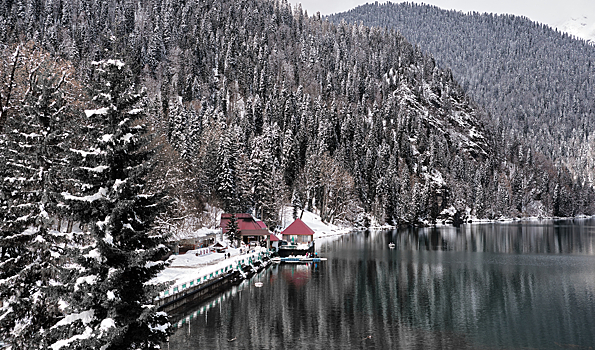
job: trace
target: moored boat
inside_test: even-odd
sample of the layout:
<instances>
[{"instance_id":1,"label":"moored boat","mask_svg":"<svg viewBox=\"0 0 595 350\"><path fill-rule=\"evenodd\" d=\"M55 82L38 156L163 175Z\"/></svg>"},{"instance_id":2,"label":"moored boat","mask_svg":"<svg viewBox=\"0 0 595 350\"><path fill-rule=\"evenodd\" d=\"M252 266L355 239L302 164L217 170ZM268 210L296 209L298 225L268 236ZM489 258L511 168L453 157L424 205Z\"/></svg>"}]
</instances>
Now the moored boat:
<instances>
[{"instance_id":1,"label":"moored boat","mask_svg":"<svg viewBox=\"0 0 595 350\"><path fill-rule=\"evenodd\" d=\"M326 259L328 258L316 257L309 257L295 256L292 256L288 257L276 257L271 259L272 262L279 263L314 263L319 262L328 260Z\"/></svg>"},{"instance_id":2,"label":"moored boat","mask_svg":"<svg viewBox=\"0 0 595 350\"><path fill-rule=\"evenodd\" d=\"M283 257L296 256L305 256L309 254L314 254L314 243L313 241L306 243L291 244L285 241L281 241L281 245L279 246L278 251L279 256Z\"/></svg>"}]
</instances>

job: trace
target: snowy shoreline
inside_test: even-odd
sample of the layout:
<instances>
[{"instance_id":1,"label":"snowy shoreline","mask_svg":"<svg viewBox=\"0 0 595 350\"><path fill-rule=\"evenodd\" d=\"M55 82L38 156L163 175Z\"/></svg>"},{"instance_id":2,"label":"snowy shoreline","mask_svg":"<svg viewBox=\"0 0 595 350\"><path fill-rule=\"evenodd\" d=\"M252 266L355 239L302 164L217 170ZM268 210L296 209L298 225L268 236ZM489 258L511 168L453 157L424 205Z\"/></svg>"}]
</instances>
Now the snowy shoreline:
<instances>
[{"instance_id":1,"label":"snowy shoreline","mask_svg":"<svg viewBox=\"0 0 595 350\"><path fill-rule=\"evenodd\" d=\"M173 286L185 283L194 279L198 276L206 275L231 265L235 266L249 254L258 253L267 249L258 247L247 249L242 247L242 249L229 247L226 253L209 252L203 255L205 248L190 250L184 254L176 255L170 257L171 264L162 271L151 282L155 284L167 283ZM318 215L305 211L302 215L302 219L315 233L314 237L315 241L325 238L341 236L355 231L353 227L346 228L342 228L335 225L323 223ZM284 221L289 225L293 220L291 217ZM225 256L227 253L231 255L227 259Z\"/></svg>"},{"instance_id":2,"label":"snowy shoreline","mask_svg":"<svg viewBox=\"0 0 595 350\"><path fill-rule=\"evenodd\" d=\"M529 222L555 221L568 220L586 220L595 218L595 215L591 216L585 215L578 215L574 217L542 217L532 216L516 218L485 219L470 218L462 221L460 226L467 225L492 224L500 223ZM403 225L399 226L389 225L372 226L367 228L360 228L352 229L357 231L362 230L384 230L382 229L390 230L409 227L457 227L451 222L445 224L443 219L442 222L438 222L433 224L424 221L421 225Z\"/></svg>"},{"instance_id":3,"label":"snowy shoreline","mask_svg":"<svg viewBox=\"0 0 595 350\"><path fill-rule=\"evenodd\" d=\"M226 251L231 255L226 258L224 253L211 252L204 254L204 248L188 251L184 254L172 256L170 266L163 270L152 282L156 284L163 283L168 283L174 285L181 284L196 278L196 276L208 274L230 265L237 265L238 261L244 259L248 254L262 252L264 248L256 247L242 253L240 248L230 248ZM310 212L305 211L302 215L302 219L315 233L314 237L315 242L325 239L342 236L349 233L367 230L379 231L382 230L394 230L400 228L392 225L378 225L365 228L347 227L342 227L322 222L319 216ZM595 217L595 216L580 216L567 218L549 217L532 217L497 219L498 220L475 219L462 223L461 226L466 225L494 224L501 223L526 222L534 222L564 220L585 220ZM454 227L454 224L448 224L436 223L438 224L421 226L419 227ZM287 222L291 223L289 219Z\"/></svg>"}]
</instances>

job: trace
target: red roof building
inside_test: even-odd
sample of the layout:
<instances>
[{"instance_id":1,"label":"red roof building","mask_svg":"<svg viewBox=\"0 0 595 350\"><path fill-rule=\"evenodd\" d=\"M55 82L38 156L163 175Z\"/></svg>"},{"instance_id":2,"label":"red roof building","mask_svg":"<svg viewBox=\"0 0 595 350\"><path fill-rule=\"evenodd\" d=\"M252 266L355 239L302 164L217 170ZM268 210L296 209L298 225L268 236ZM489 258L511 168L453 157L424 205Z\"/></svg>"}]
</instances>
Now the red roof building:
<instances>
[{"instance_id":1,"label":"red roof building","mask_svg":"<svg viewBox=\"0 0 595 350\"><path fill-rule=\"evenodd\" d=\"M296 243L307 243L313 241L315 232L310 228L300 219L296 218L294 222L285 229L282 233L283 239L289 242Z\"/></svg>"},{"instance_id":2,"label":"red roof building","mask_svg":"<svg viewBox=\"0 0 595 350\"><path fill-rule=\"evenodd\" d=\"M241 236L267 236L270 234L265 224L261 221L256 221L250 214L240 213L235 215L237 221ZM227 233L227 227L231 218L232 214L228 213L221 214L220 226L223 234Z\"/></svg>"}]
</instances>

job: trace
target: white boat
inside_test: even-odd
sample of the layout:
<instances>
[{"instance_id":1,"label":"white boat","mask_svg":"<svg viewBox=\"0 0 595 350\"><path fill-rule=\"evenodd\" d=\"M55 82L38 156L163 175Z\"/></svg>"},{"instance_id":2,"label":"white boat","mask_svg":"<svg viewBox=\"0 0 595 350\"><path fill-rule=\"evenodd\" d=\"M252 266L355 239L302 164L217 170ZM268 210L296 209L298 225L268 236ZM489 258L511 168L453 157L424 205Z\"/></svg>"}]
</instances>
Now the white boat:
<instances>
[{"instance_id":1,"label":"white boat","mask_svg":"<svg viewBox=\"0 0 595 350\"><path fill-rule=\"evenodd\" d=\"M326 261L327 259L328 258L311 257L293 256L291 257L276 257L271 259L272 262L277 263L282 263L280 262L289 263L308 263Z\"/></svg>"},{"instance_id":2,"label":"white boat","mask_svg":"<svg viewBox=\"0 0 595 350\"><path fill-rule=\"evenodd\" d=\"M291 244L285 241L281 241L281 245L279 246L278 251L280 257L301 256L305 256L309 253L314 255L314 241L306 243Z\"/></svg>"},{"instance_id":3,"label":"white boat","mask_svg":"<svg viewBox=\"0 0 595 350\"><path fill-rule=\"evenodd\" d=\"M261 282L255 282L254 286L259 288L263 286L263 283Z\"/></svg>"},{"instance_id":4,"label":"white boat","mask_svg":"<svg viewBox=\"0 0 595 350\"><path fill-rule=\"evenodd\" d=\"M395 248L395 244L392 242L391 241L388 245L388 246L390 249L394 249Z\"/></svg>"}]
</instances>

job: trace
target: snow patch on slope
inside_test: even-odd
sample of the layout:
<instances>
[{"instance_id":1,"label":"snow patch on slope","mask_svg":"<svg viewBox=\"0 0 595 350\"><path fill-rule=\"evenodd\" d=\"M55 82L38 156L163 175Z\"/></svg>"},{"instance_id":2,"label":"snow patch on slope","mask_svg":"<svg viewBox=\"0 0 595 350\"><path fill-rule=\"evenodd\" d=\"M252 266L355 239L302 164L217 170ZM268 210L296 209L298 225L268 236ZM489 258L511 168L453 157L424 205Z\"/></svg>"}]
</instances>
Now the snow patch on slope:
<instances>
[{"instance_id":1,"label":"snow patch on slope","mask_svg":"<svg viewBox=\"0 0 595 350\"><path fill-rule=\"evenodd\" d=\"M351 232L353 228L349 227L342 227L332 224L323 222L320 216L305 209L302 214L301 209L299 213L303 222L315 232L314 238L316 239L324 237L345 234ZM283 229L289 226L294 221L293 216L293 207L286 206L282 211L283 221Z\"/></svg>"}]
</instances>

